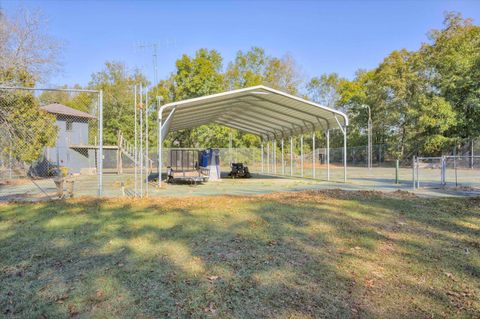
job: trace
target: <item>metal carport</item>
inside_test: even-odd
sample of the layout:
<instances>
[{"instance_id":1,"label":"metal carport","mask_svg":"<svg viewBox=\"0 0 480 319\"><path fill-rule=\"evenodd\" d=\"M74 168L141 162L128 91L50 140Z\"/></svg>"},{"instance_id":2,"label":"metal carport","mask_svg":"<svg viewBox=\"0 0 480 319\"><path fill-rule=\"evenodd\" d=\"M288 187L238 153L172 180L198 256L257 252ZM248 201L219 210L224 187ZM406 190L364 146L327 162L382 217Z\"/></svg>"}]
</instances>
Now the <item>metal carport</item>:
<instances>
[{"instance_id":1,"label":"metal carport","mask_svg":"<svg viewBox=\"0 0 480 319\"><path fill-rule=\"evenodd\" d=\"M261 85L186 100L169 103L160 107L158 111L158 152L159 174L162 166L162 144L169 131L175 131L194 128L202 125L214 123L222 125L262 137L262 150L264 141L275 141L281 138L283 150L284 138L300 134L303 145L303 134L311 133L319 130L325 132L327 143L327 176L329 176L329 135L331 129L340 129L344 137L343 150L344 182L347 178L346 151L346 129L348 125L348 116L341 112L289 94ZM313 143L315 143L315 137L312 133Z\"/></svg>"}]
</instances>

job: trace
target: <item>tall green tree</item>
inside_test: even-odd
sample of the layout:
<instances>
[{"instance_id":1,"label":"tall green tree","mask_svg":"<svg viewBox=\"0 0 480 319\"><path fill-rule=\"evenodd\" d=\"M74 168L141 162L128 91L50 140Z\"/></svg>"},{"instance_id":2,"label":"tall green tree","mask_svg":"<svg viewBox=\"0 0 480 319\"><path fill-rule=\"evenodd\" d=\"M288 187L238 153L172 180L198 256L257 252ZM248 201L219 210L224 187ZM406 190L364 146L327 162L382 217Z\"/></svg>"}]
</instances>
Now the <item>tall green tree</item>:
<instances>
[{"instance_id":1,"label":"tall green tree","mask_svg":"<svg viewBox=\"0 0 480 319\"><path fill-rule=\"evenodd\" d=\"M0 97L0 149L7 154L11 154L16 159L30 163L38 159L45 149L43 148L55 145L57 134L56 117L40 109L37 99L29 92L1 92Z\"/></svg>"},{"instance_id":2,"label":"tall green tree","mask_svg":"<svg viewBox=\"0 0 480 319\"><path fill-rule=\"evenodd\" d=\"M225 76L229 89L238 89L262 84L292 94L297 94L299 90L299 86L301 82L301 78L299 69L294 59L288 54L280 58L267 56L263 48L256 47L252 47L248 52L238 51L234 61L229 64L225 73Z\"/></svg>"},{"instance_id":3,"label":"tall green tree","mask_svg":"<svg viewBox=\"0 0 480 319\"><path fill-rule=\"evenodd\" d=\"M474 25L471 19L464 19L459 13L449 12L445 17L443 28L439 30L432 30L429 35L430 43L424 45L420 51L426 58L432 74L432 83L439 91L441 96L451 104L456 113L456 122L448 132L451 137L470 138L480 136L480 26Z\"/></svg>"},{"instance_id":4,"label":"tall green tree","mask_svg":"<svg viewBox=\"0 0 480 319\"><path fill-rule=\"evenodd\" d=\"M221 92L225 90L224 79L222 71L222 56L215 50L210 50L202 48L196 51L195 55L192 57L185 54L175 62L176 69L168 80L159 82L158 91L163 97L165 102L172 101L177 101ZM215 124L211 124L192 129L184 130L170 133L166 141L167 145L182 147L190 147L225 146L225 135L228 143L228 136L233 130Z\"/></svg>"},{"instance_id":5,"label":"tall green tree","mask_svg":"<svg viewBox=\"0 0 480 319\"><path fill-rule=\"evenodd\" d=\"M225 72L225 80L230 90L237 89L259 85L264 85L292 94L298 94L301 81L300 71L294 59L288 54L280 58L268 56L263 48L257 47L253 47L245 52L240 50L237 53L234 61L230 62ZM239 132L236 140L240 146L259 146L260 140L258 137L247 133Z\"/></svg>"},{"instance_id":6,"label":"tall green tree","mask_svg":"<svg viewBox=\"0 0 480 319\"><path fill-rule=\"evenodd\" d=\"M221 92L225 89L223 78L222 69L222 56L215 50L199 49L193 58L184 54L180 59L176 61L176 70L174 73L173 79L175 86L173 87L174 97L177 101Z\"/></svg>"},{"instance_id":7,"label":"tall green tree","mask_svg":"<svg viewBox=\"0 0 480 319\"><path fill-rule=\"evenodd\" d=\"M329 74L323 74L318 77L313 77L306 85L307 94L310 99L325 106L332 108L337 108L337 103L340 98L339 89L340 84L343 79L336 73L331 73Z\"/></svg>"},{"instance_id":8,"label":"tall green tree","mask_svg":"<svg viewBox=\"0 0 480 319\"><path fill-rule=\"evenodd\" d=\"M59 69L58 56L60 46L59 42L48 34L45 29L45 20L40 14L21 9L9 17L0 9L0 85L13 86L33 87L38 81L47 79L50 74ZM0 153L6 153L21 161L30 162L37 160L43 152L46 147L54 145L57 135L57 128L55 124L55 117L41 110L37 99L29 92L18 90L0 90Z\"/></svg>"},{"instance_id":9,"label":"tall green tree","mask_svg":"<svg viewBox=\"0 0 480 319\"><path fill-rule=\"evenodd\" d=\"M93 74L89 84L89 88L103 91L103 101L104 133L104 143L109 144L117 144L117 133L119 129L129 140L133 140L134 130L134 110L133 106L134 102L134 84L143 83L145 87L148 83L146 79L139 71L129 72L123 63L117 62L107 62L103 70ZM79 99L84 99L87 97L79 97ZM74 103L74 100L69 103Z\"/></svg>"},{"instance_id":10,"label":"tall green tree","mask_svg":"<svg viewBox=\"0 0 480 319\"><path fill-rule=\"evenodd\" d=\"M362 72L358 73L356 79L350 83L345 82L340 86L341 98L339 102L348 109L354 128L366 127L367 113L361 106L368 103L372 110L372 118L374 126L374 141L391 145L390 153L398 158L408 157L415 154L433 155L440 151L450 141L444 134L454 123L455 114L451 106L432 86L427 64L423 55L417 52L410 52L406 50L393 51L374 71Z\"/></svg>"}]
</instances>

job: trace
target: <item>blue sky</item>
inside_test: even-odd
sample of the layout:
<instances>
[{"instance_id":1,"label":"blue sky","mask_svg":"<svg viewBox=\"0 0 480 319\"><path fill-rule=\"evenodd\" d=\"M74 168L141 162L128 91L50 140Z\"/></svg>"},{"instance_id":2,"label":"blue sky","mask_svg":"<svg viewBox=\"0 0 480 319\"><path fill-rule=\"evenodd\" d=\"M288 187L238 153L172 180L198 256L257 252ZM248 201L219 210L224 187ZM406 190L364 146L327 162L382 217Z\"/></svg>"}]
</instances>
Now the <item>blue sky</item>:
<instances>
[{"instance_id":1,"label":"blue sky","mask_svg":"<svg viewBox=\"0 0 480 319\"><path fill-rule=\"evenodd\" d=\"M273 2L265 1L197 1L193 2L179 1L12 1L0 0L0 6L9 14L21 6L33 10L41 10L49 21L48 32L65 43L65 49L62 55L63 72L50 78L50 84L87 84L92 73L101 70L106 61L123 61L131 69L139 67L152 79L152 49L138 49L141 44L159 43L158 70L161 79L174 70L174 63L183 53L190 54L203 47L218 50L224 58L224 65L231 61L239 49L246 50L253 46L263 47L269 55L280 56L289 52L301 67L303 75L307 78L329 72L336 72L351 79L358 68L373 68L392 50L401 48L416 49L427 40L427 30L441 27L444 12L455 10L472 19L478 24L480 20L480 1L277 1Z\"/></svg>"}]
</instances>

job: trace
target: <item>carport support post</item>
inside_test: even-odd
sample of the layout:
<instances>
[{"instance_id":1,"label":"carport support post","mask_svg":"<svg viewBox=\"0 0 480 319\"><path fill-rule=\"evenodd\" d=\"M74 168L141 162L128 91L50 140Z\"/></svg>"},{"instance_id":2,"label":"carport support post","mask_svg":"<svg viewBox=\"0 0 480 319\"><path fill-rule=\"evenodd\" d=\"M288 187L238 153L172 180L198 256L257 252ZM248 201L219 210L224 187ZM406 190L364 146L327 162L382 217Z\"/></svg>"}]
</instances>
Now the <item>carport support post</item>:
<instances>
[{"instance_id":1,"label":"carport support post","mask_svg":"<svg viewBox=\"0 0 480 319\"><path fill-rule=\"evenodd\" d=\"M312 176L314 180L316 178L315 161L316 163L315 146L315 132L313 132L312 135Z\"/></svg>"},{"instance_id":2,"label":"carport support post","mask_svg":"<svg viewBox=\"0 0 480 319\"><path fill-rule=\"evenodd\" d=\"M264 173L264 145L262 140L261 145L261 173Z\"/></svg>"},{"instance_id":3,"label":"carport support post","mask_svg":"<svg viewBox=\"0 0 480 319\"><path fill-rule=\"evenodd\" d=\"M276 163L277 165L276 158L276 140L274 140L273 142L272 140L273 154L273 173L276 174L276 165L277 167Z\"/></svg>"},{"instance_id":4,"label":"carport support post","mask_svg":"<svg viewBox=\"0 0 480 319\"><path fill-rule=\"evenodd\" d=\"M290 176L293 176L293 138L294 137L290 136Z\"/></svg>"},{"instance_id":5,"label":"carport support post","mask_svg":"<svg viewBox=\"0 0 480 319\"><path fill-rule=\"evenodd\" d=\"M326 141L327 145L326 150L326 156L327 174L327 181L330 181L330 131L331 130L327 129L326 134Z\"/></svg>"},{"instance_id":6,"label":"carport support post","mask_svg":"<svg viewBox=\"0 0 480 319\"><path fill-rule=\"evenodd\" d=\"M270 173L270 144L268 140L267 141L267 173Z\"/></svg>"},{"instance_id":7,"label":"carport support post","mask_svg":"<svg viewBox=\"0 0 480 319\"><path fill-rule=\"evenodd\" d=\"M282 138L281 141L281 154L282 170L282 175L285 175L285 170L284 153L284 138Z\"/></svg>"},{"instance_id":8,"label":"carport support post","mask_svg":"<svg viewBox=\"0 0 480 319\"><path fill-rule=\"evenodd\" d=\"M301 157L300 155L301 159L301 177L304 177L304 154L303 143L304 137L302 133L300 142L301 146Z\"/></svg>"}]
</instances>

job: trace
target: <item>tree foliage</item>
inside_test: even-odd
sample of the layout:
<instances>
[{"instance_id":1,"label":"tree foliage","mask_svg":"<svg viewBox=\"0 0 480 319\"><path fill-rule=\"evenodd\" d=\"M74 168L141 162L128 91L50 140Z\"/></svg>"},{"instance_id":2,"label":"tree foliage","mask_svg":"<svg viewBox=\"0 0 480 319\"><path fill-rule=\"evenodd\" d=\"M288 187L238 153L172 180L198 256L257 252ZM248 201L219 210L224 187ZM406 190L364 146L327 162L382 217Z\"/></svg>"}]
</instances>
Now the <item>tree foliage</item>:
<instances>
[{"instance_id":1,"label":"tree foliage","mask_svg":"<svg viewBox=\"0 0 480 319\"><path fill-rule=\"evenodd\" d=\"M318 77L314 77L307 83L306 88L308 96L315 102L320 104L331 108L335 108L339 106L337 103L340 99L339 88L341 82L344 81L337 73L332 73L328 74L323 74Z\"/></svg>"},{"instance_id":2,"label":"tree foliage","mask_svg":"<svg viewBox=\"0 0 480 319\"><path fill-rule=\"evenodd\" d=\"M30 163L38 159L43 152L44 147L55 145L58 130L55 124L56 117L40 109L36 98L29 93L21 93L15 92L7 93L3 92L0 96L0 147L6 153L10 154L16 159Z\"/></svg>"},{"instance_id":3,"label":"tree foliage","mask_svg":"<svg viewBox=\"0 0 480 319\"><path fill-rule=\"evenodd\" d=\"M350 146L365 145L368 113L364 105L370 106L372 111L374 143L390 145L390 156L398 158L409 158L412 154L438 155L460 139L480 137L480 27L456 13L447 13L442 30L431 30L427 43L422 44L419 50L398 49L387 55L375 69L358 71L353 79L347 80L336 73L322 74L304 82L299 68L292 56L287 54L281 57L270 56L261 47L253 47L245 51L239 50L233 60L224 68L224 60L218 51L201 48L191 55L184 54L175 62L175 69L168 78L162 80L148 93L152 105L156 95L160 95L165 103L263 84L294 95L305 95L310 99L326 106L346 112L351 120L348 130ZM13 20L0 15L0 78L2 82L31 86L59 65L56 61L58 43L44 34L41 17L19 15ZM141 83L146 87L149 81L138 70L129 71L122 62L107 62L104 69L93 74L88 88L102 90L104 95L104 142L108 144L116 143L117 131L121 130L128 139L133 139L133 85ZM166 140L167 145L187 147L227 147L232 136L234 146L258 146L261 141L258 137L215 124L187 130L171 133ZM60 92L45 92L39 97L42 104L57 102L87 112L92 112L93 96ZM25 126L32 125L53 134L51 128L43 127L32 118L24 117ZM31 108L38 107L38 103L29 104L25 101L19 110L28 111L35 115L44 116ZM340 135L332 134L332 147L341 145ZM41 143L51 143L41 136L37 145L41 150ZM30 150L22 158L34 158ZM155 117L149 118L151 125L155 127ZM151 135L153 145L156 137L154 129ZM10 116L20 119L20 115L9 112ZM319 134L319 146L322 138Z\"/></svg>"},{"instance_id":4,"label":"tree foliage","mask_svg":"<svg viewBox=\"0 0 480 319\"><path fill-rule=\"evenodd\" d=\"M45 31L45 19L39 14L21 10L11 17L7 17L0 9L0 84L8 86L24 86L31 87L41 80L45 80L50 74L58 69L59 65L57 58L60 46L59 42L48 35ZM41 110L37 99L30 92L22 91L0 90L0 152L8 153L17 159L27 162L31 162L38 159L43 152L44 148L55 144L58 129L55 125L55 117Z\"/></svg>"},{"instance_id":5,"label":"tree foliage","mask_svg":"<svg viewBox=\"0 0 480 319\"><path fill-rule=\"evenodd\" d=\"M292 94L297 94L301 83L300 72L294 58L287 54L280 58L267 56L263 48L256 47L252 47L248 52L238 51L234 61L229 64L225 74L226 81L228 85L229 89L238 89L262 84Z\"/></svg>"},{"instance_id":6,"label":"tree foliage","mask_svg":"<svg viewBox=\"0 0 480 319\"><path fill-rule=\"evenodd\" d=\"M426 58L432 72L433 84L444 98L451 104L456 113L456 122L449 131L449 135L463 138L480 137L480 26L473 25L472 19L463 19L461 15L451 11L445 17L443 29L430 31L430 37L431 43L425 44L420 51Z\"/></svg>"},{"instance_id":7,"label":"tree foliage","mask_svg":"<svg viewBox=\"0 0 480 319\"><path fill-rule=\"evenodd\" d=\"M89 84L89 88L97 90L102 90L103 92L104 143L109 144L117 144L117 134L118 130L122 131L125 136L133 141L134 129L134 85L139 83L148 84L144 76L137 71L129 72L123 63L117 62L107 62L103 70L93 74Z\"/></svg>"},{"instance_id":8,"label":"tree foliage","mask_svg":"<svg viewBox=\"0 0 480 319\"><path fill-rule=\"evenodd\" d=\"M430 32L430 43L423 44L419 51L410 51L403 49L393 51L373 70L359 70L353 80L340 80L334 75L323 75L312 79L307 85L307 91L311 99L346 111L350 118L349 145L365 145L368 112L362 105L368 105L372 108L373 132L374 143L387 143L390 147L390 155L399 158L408 158L413 154L432 155L439 155L460 138L480 136L480 27L473 25L471 21L455 13L448 13L445 19L444 28Z\"/></svg>"}]
</instances>

